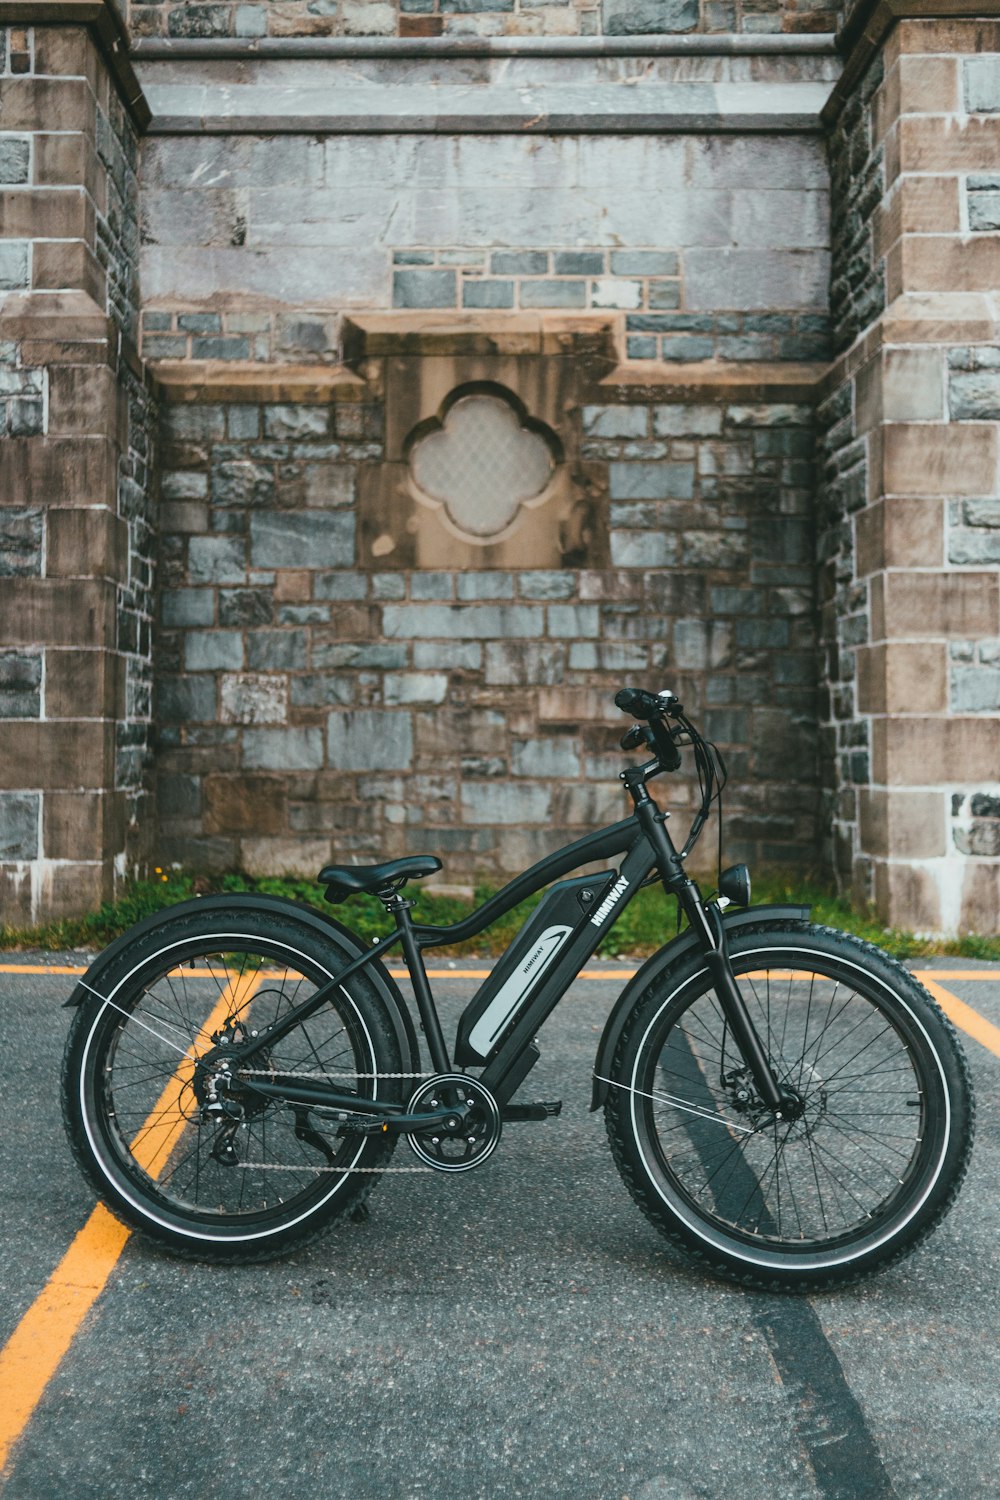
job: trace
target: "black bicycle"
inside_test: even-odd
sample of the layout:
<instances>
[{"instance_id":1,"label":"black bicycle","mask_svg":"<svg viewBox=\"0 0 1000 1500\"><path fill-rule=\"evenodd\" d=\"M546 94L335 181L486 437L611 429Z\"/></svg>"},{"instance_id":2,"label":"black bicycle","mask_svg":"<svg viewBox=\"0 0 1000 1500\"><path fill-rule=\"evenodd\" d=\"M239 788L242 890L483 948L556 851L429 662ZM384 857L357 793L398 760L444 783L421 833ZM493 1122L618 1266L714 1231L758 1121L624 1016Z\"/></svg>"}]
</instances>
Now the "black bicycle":
<instances>
[{"instance_id":1,"label":"black bicycle","mask_svg":"<svg viewBox=\"0 0 1000 1500\"><path fill-rule=\"evenodd\" d=\"M927 992L890 956L850 935L810 924L808 906L750 906L750 876L742 864L721 873L717 894L705 899L683 865L725 783L724 764L672 695L624 689L615 701L637 721L621 741L624 749L648 748L652 758L621 773L635 812L536 863L462 921L444 927L415 923L401 887L442 867L435 856L408 857L373 866L329 866L319 876L332 903L374 891L394 920L394 931L372 946L321 913L285 900L250 895L193 900L140 923L98 957L67 1003L76 1008L63 1066L64 1113L75 1155L106 1204L127 1223L185 1256L224 1262L263 1260L305 1242L344 1213L358 1212L404 1135L422 1168L461 1174L485 1164L500 1143L503 1122L556 1116L561 1104L514 1102L537 1058L536 1033L637 891L655 881L678 902L687 926L639 969L609 1014L594 1067L592 1109L603 1106L614 1159L635 1202L670 1239L723 1274L750 1285L810 1288L850 1281L900 1258L931 1232L953 1203L969 1162L974 1108L968 1069L952 1028ZM424 950L467 940L544 886L551 886L461 1016L451 1059L423 963ZM677 767L689 746L701 780L701 804L683 848L676 849L646 783ZM429 1057L424 1068L414 1019L381 957L397 944L406 959ZM561 878L595 861L609 866L600 872Z\"/></svg>"}]
</instances>

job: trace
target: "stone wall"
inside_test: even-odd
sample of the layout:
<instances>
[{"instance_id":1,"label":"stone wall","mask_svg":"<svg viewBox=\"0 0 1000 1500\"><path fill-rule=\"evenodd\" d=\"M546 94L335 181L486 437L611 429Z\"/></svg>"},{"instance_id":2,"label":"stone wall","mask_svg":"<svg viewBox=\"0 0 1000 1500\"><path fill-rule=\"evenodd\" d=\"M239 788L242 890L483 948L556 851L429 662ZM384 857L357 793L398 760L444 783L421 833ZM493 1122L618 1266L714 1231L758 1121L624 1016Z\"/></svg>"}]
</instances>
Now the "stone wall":
<instances>
[{"instance_id":1,"label":"stone wall","mask_svg":"<svg viewBox=\"0 0 1000 1500\"><path fill-rule=\"evenodd\" d=\"M11 28L0 33L0 73L4 130L0 141L0 478L0 640L0 701L4 747L0 779L0 881L4 921L16 923L88 907L112 891L115 880L137 864L150 837L148 800L151 781L150 629L153 610L152 440L157 416L132 342L138 333L137 133L87 28Z\"/></svg>"},{"instance_id":2,"label":"stone wall","mask_svg":"<svg viewBox=\"0 0 1000 1500\"><path fill-rule=\"evenodd\" d=\"M408 568L365 556L357 499L384 459L382 408L356 392L307 404L191 404L166 410L162 619L159 646L161 856L205 866L312 872L333 854L353 860L438 849L452 882L498 876L624 812L616 741L624 726L611 697L624 682L669 683L723 748L733 775L726 849L730 857L809 865L816 853L815 638L812 611L811 418L807 407L773 404L682 404L645 399L581 404L564 414L563 449L608 516L610 557L583 555L573 567L491 567L488 548L478 569ZM686 781L667 792L682 821L694 791Z\"/></svg>"},{"instance_id":3,"label":"stone wall","mask_svg":"<svg viewBox=\"0 0 1000 1500\"><path fill-rule=\"evenodd\" d=\"M1000 115L1000 27L983 22L903 22L884 47L884 70L868 74L864 117L845 109L835 152L884 165L885 193L849 231L863 251L864 277L835 279L834 322L856 332L866 290L883 286L887 304L833 369L819 416L825 436L825 485L821 516L826 674L831 689L827 722L835 860L841 876L892 920L930 930L995 929L1000 894L996 810L1000 705L996 667L1000 572L998 327L993 302L1000 241L989 225L989 180ZM867 303L868 313L880 312L881 290Z\"/></svg>"},{"instance_id":4,"label":"stone wall","mask_svg":"<svg viewBox=\"0 0 1000 1500\"><path fill-rule=\"evenodd\" d=\"M717 33L832 32L836 29L836 5L830 0L238 0L234 3L191 3L187 0L170 0L160 4L130 4L130 24L135 37L162 36L178 38L316 36L610 36L649 34Z\"/></svg>"}]
</instances>

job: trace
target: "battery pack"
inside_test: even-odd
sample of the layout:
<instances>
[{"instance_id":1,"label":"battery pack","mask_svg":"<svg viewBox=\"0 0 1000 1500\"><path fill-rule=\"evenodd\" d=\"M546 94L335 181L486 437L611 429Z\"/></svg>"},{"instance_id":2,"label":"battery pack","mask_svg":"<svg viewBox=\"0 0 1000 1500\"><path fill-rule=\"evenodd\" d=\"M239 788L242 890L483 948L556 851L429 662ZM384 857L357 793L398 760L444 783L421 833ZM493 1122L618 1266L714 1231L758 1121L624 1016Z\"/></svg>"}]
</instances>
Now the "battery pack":
<instances>
[{"instance_id":1,"label":"battery pack","mask_svg":"<svg viewBox=\"0 0 1000 1500\"><path fill-rule=\"evenodd\" d=\"M596 906L617 872L607 871L558 883L551 887L502 957L493 972L460 1019L454 1053L459 1067L488 1062L495 1054L553 964L577 931L592 919Z\"/></svg>"}]
</instances>

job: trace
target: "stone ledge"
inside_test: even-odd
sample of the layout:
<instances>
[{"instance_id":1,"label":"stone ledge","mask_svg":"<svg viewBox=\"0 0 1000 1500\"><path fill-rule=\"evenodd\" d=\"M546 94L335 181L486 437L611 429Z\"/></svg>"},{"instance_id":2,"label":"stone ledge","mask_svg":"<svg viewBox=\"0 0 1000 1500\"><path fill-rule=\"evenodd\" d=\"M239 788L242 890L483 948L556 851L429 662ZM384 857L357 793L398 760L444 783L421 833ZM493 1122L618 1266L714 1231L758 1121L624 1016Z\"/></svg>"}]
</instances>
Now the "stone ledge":
<instances>
[{"instance_id":1,"label":"stone ledge","mask_svg":"<svg viewBox=\"0 0 1000 1500\"><path fill-rule=\"evenodd\" d=\"M691 401L704 398L741 402L812 403L829 369L826 363L764 362L731 363L717 360L687 363L631 363L620 366L602 381L600 388L603 396L620 395L623 400L647 397L659 400Z\"/></svg>"},{"instance_id":2,"label":"stone ledge","mask_svg":"<svg viewBox=\"0 0 1000 1500\"><path fill-rule=\"evenodd\" d=\"M621 314L469 313L402 311L394 313L352 314L345 318L343 331L345 363L354 366L366 358L430 356L547 356L580 358L583 354L606 361L613 367L621 357L624 321Z\"/></svg>"},{"instance_id":3,"label":"stone ledge","mask_svg":"<svg viewBox=\"0 0 1000 1500\"><path fill-rule=\"evenodd\" d=\"M422 38L391 37L301 36L248 38L226 37L194 38L139 38L132 44L132 56L140 61L169 59L218 60L326 58L377 59L507 58L511 57L558 58L574 57L599 58L687 56L836 55L836 39L831 33L696 33L692 34L647 34L628 36L513 36L481 37L460 35Z\"/></svg>"},{"instance_id":4,"label":"stone ledge","mask_svg":"<svg viewBox=\"0 0 1000 1500\"><path fill-rule=\"evenodd\" d=\"M247 402L291 402L305 405L365 399L369 392L365 380L344 366L312 366L253 363L239 365L223 361L150 361L147 368L156 396L173 402L202 403Z\"/></svg>"},{"instance_id":5,"label":"stone ledge","mask_svg":"<svg viewBox=\"0 0 1000 1500\"><path fill-rule=\"evenodd\" d=\"M131 119L140 135L149 126L151 112L130 60L126 25L116 0L0 0L0 25L74 25L91 27L96 42Z\"/></svg>"}]
</instances>

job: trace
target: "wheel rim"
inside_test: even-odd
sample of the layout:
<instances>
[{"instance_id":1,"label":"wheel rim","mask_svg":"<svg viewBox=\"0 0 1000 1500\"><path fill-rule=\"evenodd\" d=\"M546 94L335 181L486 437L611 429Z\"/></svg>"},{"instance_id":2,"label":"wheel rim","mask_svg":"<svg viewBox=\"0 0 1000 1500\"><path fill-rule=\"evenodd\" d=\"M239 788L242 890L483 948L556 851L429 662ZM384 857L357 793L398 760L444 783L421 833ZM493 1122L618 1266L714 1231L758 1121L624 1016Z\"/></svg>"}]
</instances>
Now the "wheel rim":
<instances>
[{"instance_id":1,"label":"wheel rim","mask_svg":"<svg viewBox=\"0 0 1000 1500\"><path fill-rule=\"evenodd\" d=\"M84 1120L94 1148L113 1169L116 1190L147 1217L166 1225L205 1226L205 1237L251 1239L310 1216L346 1186L366 1144L312 1110L298 1114L289 1106L253 1100L252 1076L239 1080L233 1095L245 1105L241 1120L205 1118L203 1071L197 1063L216 1046L211 1037L238 1023L259 1031L331 977L322 964L284 943L230 934L178 942L117 984L90 1029L80 1087L92 1073L93 1107L84 1100ZM375 1098L378 1088L374 1050L365 1020L348 995L342 993L278 1045L264 1062L266 1071L337 1075L336 1086ZM227 1135L236 1149L235 1162L219 1149Z\"/></svg>"},{"instance_id":2,"label":"wheel rim","mask_svg":"<svg viewBox=\"0 0 1000 1500\"><path fill-rule=\"evenodd\" d=\"M875 979L849 963L804 951L777 955L773 951L742 954L733 961L743 995L775 1064L780 1081L801 1093L804 1109L797 1122L771 1122L746 1075L714 992L697 976L658 1007L636 1052L630 1106L637 1141L656 1191L699 1237L765 1264L799 1257L803 1268L851 1259L896 1234L921 1207L938 1176L948 1137L948 1110L938 1059L915 1015Z\"/></svg>"}]
</instances>

